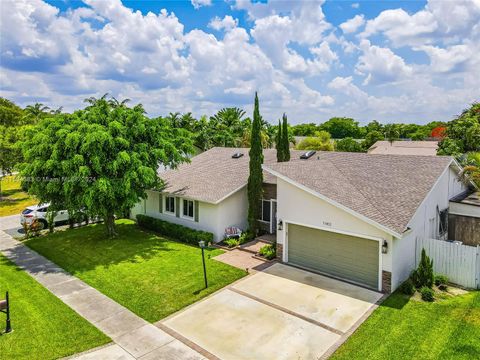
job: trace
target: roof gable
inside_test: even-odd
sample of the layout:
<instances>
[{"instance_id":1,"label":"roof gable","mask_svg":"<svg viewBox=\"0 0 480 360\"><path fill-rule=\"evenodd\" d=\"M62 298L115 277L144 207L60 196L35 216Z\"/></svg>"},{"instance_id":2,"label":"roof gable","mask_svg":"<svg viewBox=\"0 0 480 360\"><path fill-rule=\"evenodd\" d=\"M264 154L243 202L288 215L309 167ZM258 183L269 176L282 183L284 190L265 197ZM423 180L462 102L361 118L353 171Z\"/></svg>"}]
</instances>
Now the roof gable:
<instances>
[{"instance_id":1,"label":"roof gable","mask_svg":"<svg viewBox=\"0 0 480 360\"><path fill-rule=\"evenodd\" d=\"M417 209L446 168L453 160L449 157L436 157L377 155L353 153L320 152L314 161L306 163L279 163L265 166L266 170L282 176L319 194L334 203L351 210L361 216L371 220L383 228L391 229L395 234L401 234L406 228L408 223Z\"/></svg>"}]
</instances>

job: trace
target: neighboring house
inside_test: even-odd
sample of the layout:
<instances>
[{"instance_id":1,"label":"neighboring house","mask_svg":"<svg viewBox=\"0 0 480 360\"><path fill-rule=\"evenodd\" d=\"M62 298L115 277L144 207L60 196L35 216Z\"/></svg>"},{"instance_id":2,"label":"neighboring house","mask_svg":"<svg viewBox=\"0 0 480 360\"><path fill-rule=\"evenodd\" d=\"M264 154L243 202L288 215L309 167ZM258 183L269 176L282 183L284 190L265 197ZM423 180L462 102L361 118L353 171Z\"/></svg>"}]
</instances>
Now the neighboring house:
<instances>
[{"instance_id":1,"label":"neighboring house","mask_svg":"<svg viewBox=\"0 0 480 360\"><path fill-rule=\"evenodd\" d=\"M277 164L275 150L267 148L264 152L264 196L260 221L265 231L277 234L277 256L284 262L359 284L376 290L388 292L397 288L409 275L415 266L416 238L446 238L449 201L468 189L459 176L461 169L451 157L376 155L357 153L318 152L303 160L304 151L291 151L291 161ZM232 224L246 230L248 205L246 190L248 175L248 149L214 148L193 158L191 164L183 164L176 170L169 170L159 175L168 183L163 193L150 191L148 199L134 208L132 214L141 213L213 233L216 241L222 240L224 229ZM244 154L238 158L232 157L236 153Z\"/></svg>"},{"instance_id":2,"label":"neighboring house","mask_svg":"<svg viewBox=\"0 0 480 360\"><path fill-rule=\"evenodd\" d=\"M435 156L437 153L438 145L438 141L394 141L391 143L388 141L378 141L368 149L368 154L400 155L412 155Z\"/></svg>"}]
</instances>

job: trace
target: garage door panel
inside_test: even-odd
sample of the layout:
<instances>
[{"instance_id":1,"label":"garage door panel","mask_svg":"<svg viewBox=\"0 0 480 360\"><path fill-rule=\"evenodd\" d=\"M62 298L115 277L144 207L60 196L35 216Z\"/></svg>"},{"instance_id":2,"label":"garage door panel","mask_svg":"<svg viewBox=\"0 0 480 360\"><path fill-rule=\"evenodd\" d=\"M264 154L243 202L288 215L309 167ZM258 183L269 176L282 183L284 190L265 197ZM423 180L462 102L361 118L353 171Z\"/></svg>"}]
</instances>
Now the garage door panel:
<instances>
[{"instance_id":1,"label":"garage door panel","mask_svg":"<svg viewBox=\"0 0 480 360\"><path fill-rule=\"evenodd\" d=\"M377 241L330 232L296 225L288 224L288 261L293 264L319 271L364 284L377 289L378 283L378 268L379 264L378 245Z\"/></svg>"}]
</instances>

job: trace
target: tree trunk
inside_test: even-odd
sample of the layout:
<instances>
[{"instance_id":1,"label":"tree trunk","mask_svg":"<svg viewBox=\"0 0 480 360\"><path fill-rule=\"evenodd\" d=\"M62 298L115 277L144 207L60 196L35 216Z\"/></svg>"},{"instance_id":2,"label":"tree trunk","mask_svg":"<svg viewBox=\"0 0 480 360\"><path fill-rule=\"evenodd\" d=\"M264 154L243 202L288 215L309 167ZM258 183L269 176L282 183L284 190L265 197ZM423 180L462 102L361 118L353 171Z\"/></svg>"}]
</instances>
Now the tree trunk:
<instances>
[{"instance_id":1,"label":"tree trunk","mask_svg":"<svg viewBox=\"0 0 480 360\"><path fill-rule=\"evenodd\" d=\"M116 236L117 235L115 227L115 221L114 214L112 213L108 213L105 217L105 224L107 229L107 233L110 238L112 238Z\"/></svg>"}]
</instances>

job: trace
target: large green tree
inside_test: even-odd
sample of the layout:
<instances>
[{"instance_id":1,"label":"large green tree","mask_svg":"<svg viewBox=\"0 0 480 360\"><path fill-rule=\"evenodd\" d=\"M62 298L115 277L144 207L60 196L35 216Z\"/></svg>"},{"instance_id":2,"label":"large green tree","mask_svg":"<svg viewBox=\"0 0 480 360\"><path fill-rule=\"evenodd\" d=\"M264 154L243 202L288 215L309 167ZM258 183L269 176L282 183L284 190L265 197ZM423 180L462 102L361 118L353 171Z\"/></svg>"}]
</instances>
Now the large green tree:
<instances>
[{"instance_id":1,"label":"large green tree","mask_svg":"<svg viewBox=\"0 0 480 360\"><path fill-rule=\"evenodd\" d=\"M26 115L25 111L11 101L0 97L0 173L9 173L13 171L18 163L22 160L21 152L17 143L22 140L26 134L26 130L30 127L33 120Z\"/></svg>"},{"instance_id":2,"label":"large green tree","mask_svg":"<svg viewBox=\"0 0 480 360\"><path fill-rule=\"evenodd\" d=\"M66 208L70 212L84 210L90 215L98 215L104 219L108 234L113 237L116 233L114 219L116 214L121 215L125 214L141 199L146 197L146 190L153 188L161 188L163 184L157 175L157 170L160 165L175 168L178 164L187 160L187 155L193 150L191 138L186 130L171 127L169 122L162 118L150 119L146 117L142 106L138 105L132 108L104 97L100 99L89 99L89 106L70 115L66 114L42 120L32 132L32 136L27 139L22 145L25 162L22 166L21 173L28 191L42 202L50 202L54 209Z\"/></svg>"},{"instance_id":3,"label":"large green tree","mask_svg":"<svg viewBox=\"0 0 480 360\"><path fill-rule=\"evenodd\" d=\"M254 109L251 136L251 147L249 153L249 175L247 188L248 194L248 201L249 205L248 210L248 218L249 228L252 233L256 235L258 230L258 220L260 216L261 207L260 207L263 190L262 188L263 180L262 163L263 165L263 152L261 140L261 119L259 109L259 102L257 93L255 93Z\"/></svg>"},{"instance_id":4,"label":"large green tree","mask_svg":"<svg viewBox=\"0 0 480 360\"><path fill-rule=\"evenodd\" d=\"M474 103L470 108L466 109L456 118L447 124L446 137L439 145L438 153L441 155L457 155L463 153L474 151L480 151L480 103Z\"/></svg>"},{"instance_id":5,"label":"large green tree","mask_svg":"<svg viewBox=\"0 0 480 360\"><path fill-rule=\"evenodd\" d=\"M358 125L358 122L351 118L341 117L335 117L330 119L326 122L320 125L320 130L324 130L330 133L334 139L339 139L347 137L357 138L361 136L361 130Z\"/></svg>"}]
</instances>

